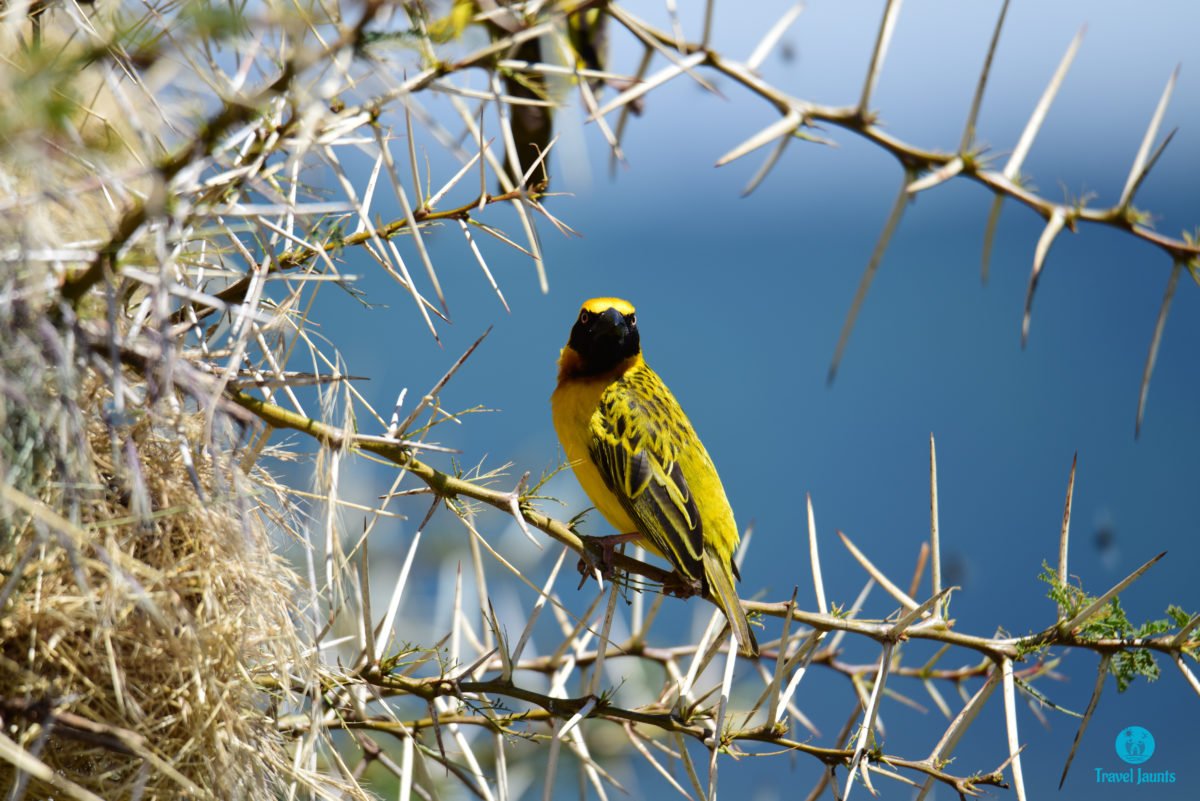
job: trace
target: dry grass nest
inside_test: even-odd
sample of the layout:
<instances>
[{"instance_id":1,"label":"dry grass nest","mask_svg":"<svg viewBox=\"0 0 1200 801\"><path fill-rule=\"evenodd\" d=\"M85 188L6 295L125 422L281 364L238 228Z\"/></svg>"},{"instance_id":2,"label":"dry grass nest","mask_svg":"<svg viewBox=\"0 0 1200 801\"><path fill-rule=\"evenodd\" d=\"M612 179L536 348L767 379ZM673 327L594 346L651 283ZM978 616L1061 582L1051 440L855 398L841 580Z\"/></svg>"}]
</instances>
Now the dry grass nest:
<instances>
[{"instance_id":1,"label":"dry grass nest","mask_svg":"<svg viewBox=\"0 0 1200 801\"><path fill-rule=\"evenodd\" d=\"M271 720L276 698L264 691L261 674L286 672L300 663L303 650L292 617L295 576L272 552L253 483L230 459L235 450L216 446L212 431L224 424L229 438L237 429L219 417L212 423L176 395L147 400L153 394L138 376L103 374L45 314L31 314L10 302L0 305L0 472L0 789L7 798L251 798L271 797L296 778L286 746Z\"/></svg>"}]
</instances>

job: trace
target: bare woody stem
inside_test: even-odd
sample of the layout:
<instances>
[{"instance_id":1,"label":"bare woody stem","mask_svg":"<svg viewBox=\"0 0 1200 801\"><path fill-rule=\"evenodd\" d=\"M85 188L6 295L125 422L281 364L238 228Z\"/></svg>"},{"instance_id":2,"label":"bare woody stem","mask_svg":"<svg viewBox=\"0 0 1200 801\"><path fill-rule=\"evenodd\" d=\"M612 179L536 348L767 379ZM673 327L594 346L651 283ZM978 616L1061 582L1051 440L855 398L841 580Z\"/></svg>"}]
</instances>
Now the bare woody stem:
<instances>
[{"instance_id":1,"label":"bare woody stem","mask_svg":"<svg viewBox=\"0 0 1200 801\"><path fill-rule=\"evenodd\" d=\"M957 632L945 621L928 619L910 626L897 635L893 623L852 618L801 610L786 602L741 601L746 611L777 618L787 617L823 632L846 631L883 643L906 639L928 640L974 650L991 661L1020 660L1026 654L1048 646L1082 648L1102 654L1135 649L1147 649L1171 655L1200 647L1200 641L1177 642L1173 634L1134 639L1086 639L1055 624L1041 632L1015 638L988 638ZM405 446L375 437L360 437L232 389L227 395L233 402L273 427L302 431L328 447L368 452L397 464L422 481L439 497L449 500L460 496L485 503L507 514L512 514L512 494L442 472L420 460ZM525 522L583 556L590 556L589 538L578 534L567 525L536 510L522 497L518 506ZM671 583L673 574L655 566L619 553L613 553L612 563L615 568L661 583Z\"/></svg>"},{"instance_id":2,"label":"bare woody stem","mask_svg":"<svg viewBox=\"0 0 1200 801\"><path fill-rule=\"evenodd\" d=\"M825 123L855 133L893 155L905 169L921 173L938 169L957 159L963 160L960 174L983 185L996 195L1010 197L1027 206L1048 220L1057 212L1063 215L1072 229L1077 221L1101 224L1121 229L1164 250L1174 259L1187 262L1200 257L1200 244L1162 234L1142 224L1130 207L1119 204L1109 208L1094 208L1083 205L1056 203L1025 188L999 171L989 170L975 153L956 154L921 148L893 136L876 125L872 112L857 106L836 107L817 104L791 96L764 81L744 66L701 44L678 41L668 33L624 14L615 14L614 19L631 29L635 25L643 35L651 37L662 47L674 49L682 55L704 54L700 64L710 67L771 104L784 115L799 109L803 124L814 122Z\"/></svg>"},{"instance_id":3,"label":"bare woody stem","mask_svg":"<svg viewBox=\"0 0 1200 801\"><path fill-rule=\"evenodd\" d=\"M271 426L304 432L323 444L335 448L353 449L368 452L393 462L424 482L442 499L451 499L461 496L485 503L511 515L511 493L496 490L440 471L416 458L410 450L397 443L393 444L374 438L361 438L265 401L259 400L239 391L230 391L230 399ZM582 555L589 554L587 539L577 534L566 524L540 513L522 501L520 507L522 515L527 523ZM613 553L611 565L629 573L637 574L658 582L670 582L671 573L623 554Z\"/></svg>"},{"instance_id":4,"label":"bare woody stem","mask_svg":"<svg viewBox=\"0 0 1200 801\"><path fill-rule=\"evenodd\" d=\"M430 729L453 723L484 726L500 733L516 734L509 728L519 723L569 719L590 703L596 704L589 717L651 726L663 731L681 734L710 745L713 738L712 720L703 713L684 718L667 708L624 709L590 696L567 698L550 696L518 686L510 680L456 681L440 677L417 679L400 676L384 676L376 679L377 686L386 692L414 696L430 701L442 697L460 698L468 694L507 696L535 705L540 709L497 715L442 715L402 722L353 716L345 717L342 723L347 729L365 729L404 737L415 730ZM855 753L855 749L818 747L782 736L784 731L768 725L723 732L720 740L724 746L738 741L761 742L810 755L831 766L848 766ZM1001 772L965 777L949 775L927 760L915 760L880 754L877 761L924 774L961 790L979 785L1007 787ZM280 720L281 730L306 731L312 724L303 714Z\"/></svg>"}]
</instances>

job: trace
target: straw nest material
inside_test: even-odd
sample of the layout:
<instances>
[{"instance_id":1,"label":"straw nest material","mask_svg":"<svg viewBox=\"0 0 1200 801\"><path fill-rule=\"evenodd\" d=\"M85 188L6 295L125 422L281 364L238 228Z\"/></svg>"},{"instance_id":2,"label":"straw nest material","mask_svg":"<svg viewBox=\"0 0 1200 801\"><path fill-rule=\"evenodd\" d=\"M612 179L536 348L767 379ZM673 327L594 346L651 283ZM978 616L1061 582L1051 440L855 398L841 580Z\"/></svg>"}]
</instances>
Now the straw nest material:
<instances>
[{"instance_id":1,"label":"straw nest material","mask_svg":"<svg viewBox=\"0 0 1200 801\"><path fill-rule=\"evenodd\" d=\"M272 700L260 687L258 672L295 663L300 649L288 609L295 576L272 554L251 481L229 460L237 427L219 415L209 418L193 401L89 352L52 304L29 301L30 286L9 275L0 306L0 609L0 787L6 798L229 798L269 798L294 777L283 741L268 717Z\"/></svg>"}]
</instances>

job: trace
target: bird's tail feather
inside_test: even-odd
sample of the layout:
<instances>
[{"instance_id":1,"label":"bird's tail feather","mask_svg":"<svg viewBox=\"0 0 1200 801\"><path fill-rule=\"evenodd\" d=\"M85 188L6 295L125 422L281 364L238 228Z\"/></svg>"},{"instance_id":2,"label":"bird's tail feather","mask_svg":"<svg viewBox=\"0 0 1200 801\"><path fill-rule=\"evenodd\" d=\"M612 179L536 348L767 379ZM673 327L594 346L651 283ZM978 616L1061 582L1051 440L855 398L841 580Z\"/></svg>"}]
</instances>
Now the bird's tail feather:
<instances>
[{"instance_id":1,"label":"bird's tail feather","mask_svg":"<svg viewBox=\"0 0 1200 801\"><path fill-rule=\"evenodd\" d=\"M709 549L705 549L703 559L708 587L713 599L722 610L734 633L741 655L748 657L758 657L759 647L740 603L734 584L731 563Z\"/></svg>"}]
</instances>

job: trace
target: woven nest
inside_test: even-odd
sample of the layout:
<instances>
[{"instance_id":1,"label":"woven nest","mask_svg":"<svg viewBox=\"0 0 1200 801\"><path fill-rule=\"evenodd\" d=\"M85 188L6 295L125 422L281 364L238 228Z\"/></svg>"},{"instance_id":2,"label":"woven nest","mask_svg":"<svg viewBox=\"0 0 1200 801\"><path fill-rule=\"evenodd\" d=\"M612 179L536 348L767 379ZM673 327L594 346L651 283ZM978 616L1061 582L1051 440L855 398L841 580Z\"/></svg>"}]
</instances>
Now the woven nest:
<instances>
[{"instance_id":1,"label":"woven nest","mask_svg":"<svg viewBox=\"0 0 1200 801\"><path fill-rule=\"evenodd\" d=\"M6 797L201 798L271 797L296 777L283 741L266 715L275 699L263 690L259 670L296 664L301 650L289 610L295 575L272 554L252 482L236 464L220 463L236 451L214 443L237 435L237 426L219 416L209 420L177 394L159 393L132 372L104 373L45 307L34 313L10 291L0 309L0 472L0 719L0 789Z\"/></svg>"}]
</instances>

